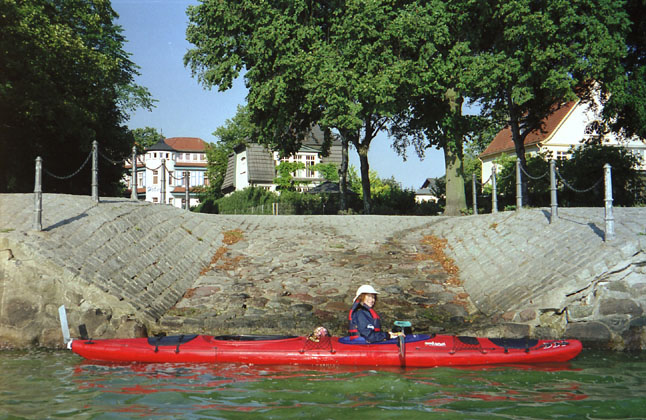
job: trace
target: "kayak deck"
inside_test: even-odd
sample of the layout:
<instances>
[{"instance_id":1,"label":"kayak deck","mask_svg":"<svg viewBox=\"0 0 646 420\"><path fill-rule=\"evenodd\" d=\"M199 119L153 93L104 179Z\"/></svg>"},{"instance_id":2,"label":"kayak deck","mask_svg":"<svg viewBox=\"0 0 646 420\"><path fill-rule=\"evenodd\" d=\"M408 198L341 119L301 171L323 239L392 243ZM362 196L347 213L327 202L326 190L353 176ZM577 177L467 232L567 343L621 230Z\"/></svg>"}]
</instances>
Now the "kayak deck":
<instances>
[{"instance_id":1,"label":"kayak deck","mask_svg":"<svg viewBox=\"0 0 646 420\"><path fill-rule=\"evenodd\" d=\"M333 365L421 367L485 365L492 364L523 364L567 361L578 355L583 347L579 340L496 339L442 335L420 335L407 335L403 351L396 339L378 343L357 344L346 337L322 337L317 343L305 337L287 336L224 336L192 335L125 339L73 340L70 348L85 359L115 362L217 363L271 364Z\"/></svg>"}]
</instances>

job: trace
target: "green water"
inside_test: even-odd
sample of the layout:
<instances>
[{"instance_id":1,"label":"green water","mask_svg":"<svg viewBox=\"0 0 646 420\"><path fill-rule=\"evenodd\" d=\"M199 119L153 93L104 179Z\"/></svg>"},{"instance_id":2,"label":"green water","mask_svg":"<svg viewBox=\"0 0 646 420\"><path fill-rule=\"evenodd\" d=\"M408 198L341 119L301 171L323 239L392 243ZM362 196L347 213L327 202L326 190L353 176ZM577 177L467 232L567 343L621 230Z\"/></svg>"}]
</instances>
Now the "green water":
<instances>
[{"instance_id":1,"label":"green water","mask_svg":"<svg viewBox=\"0 0 646 420\"><path fill-rule=\"evenodd\" d=\"M539 366L510 366L475 369L441 368L419 369L377 369L330 367L219 365L124 364L98 364L85 361L70 352L0 352L0 419L45 418L112 419L138 418L229 419L271 418L280 419L336 419L358 417L373 419L407 418L482 419L564 419L646 418L646 354L637 355L585 352L571 363Z\"/></svg>"}]
</instances>

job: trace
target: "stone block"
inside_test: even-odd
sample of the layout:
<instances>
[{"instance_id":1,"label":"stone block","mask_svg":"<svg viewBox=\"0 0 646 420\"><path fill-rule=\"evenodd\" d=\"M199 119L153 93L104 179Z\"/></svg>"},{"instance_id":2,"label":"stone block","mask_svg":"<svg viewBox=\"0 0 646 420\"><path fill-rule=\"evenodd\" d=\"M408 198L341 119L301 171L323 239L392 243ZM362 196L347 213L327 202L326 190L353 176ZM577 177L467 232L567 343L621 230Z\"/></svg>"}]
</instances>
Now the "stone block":
<instances>
[{"instance_id":1,"label":"stone block","mask_svg":"<svg viewBox=\"0 0 646 420\"><path fill-rule=\"evenodd\" d=\"M638 316L642 315L643 311L639 304L634 301L630 299L623 299L607 298L601 300L599 304L599 313L602 315L621 314L625 314L634 316Z\"/></svg>"},{"instance_id":2,"label":"stone block","mask_svg":"<svg viewBox=\"0 0 646 420\"><path fill-rule=\"evenodd\" d=\"M527 322L536 319L537 315L536 311L533 309L528 309L521 311L519 314L519 320L522 322Z\"/></svg>"},{"instance_id":3,"label":"stone block","mask_svg":"<svg viewBox=\"0 0 646 420\"><path fill-rule=\"evenodd\" d=\"M522 338L529 337L530 331L530 326L525 324L512 323L508 323L503 325L505 333L503 337L516 338Z\"/></svg>"},{"instance_id":4,"label":"stone block","mask_svg":"<svg viewBox=\"0 0 646 420\"><path fill-rule=\"evenodd\" d=\"M568 323L565 332L565 337L578 339L584 342L605 343L609 342L612 338L612 334L609 328L601 322L595 321L588 322L584 322Z\"/></svg>"},{"instance_id":5,"label":"stone block","mask_svg":"<svg viewBox=\"0 0 646 420\"><path fill-rule=\"evenodd\" d=\"M568 319L574 321L579 321L584 320L592 316L594 312L594 306L590 305L581 305L575 304L577 305L571 305L567 307L567 311Z\"/></svg>"},{"instance_id":6,"label":"stone block","mask_svg":"<svg viewBox=\"0 0 646 420\"><path fill-rule=\"evenodd\" d=\"M538 339L556 339L561 338L560 332L549 327L543 326L537 326L533 328L532 337Z\"/></svg>"},{"instance_id":7,"label":"stone block","mask_svg":"<svg viewBox=\"0 0 646 420\"><path fill-rule=\"evenodd\" d=\"M626 315L613 315L598 319L598 321L608 326L609 329L617 334L621 334L629 328L630 321L630 317Z\"/></svg>"}]
</instances>

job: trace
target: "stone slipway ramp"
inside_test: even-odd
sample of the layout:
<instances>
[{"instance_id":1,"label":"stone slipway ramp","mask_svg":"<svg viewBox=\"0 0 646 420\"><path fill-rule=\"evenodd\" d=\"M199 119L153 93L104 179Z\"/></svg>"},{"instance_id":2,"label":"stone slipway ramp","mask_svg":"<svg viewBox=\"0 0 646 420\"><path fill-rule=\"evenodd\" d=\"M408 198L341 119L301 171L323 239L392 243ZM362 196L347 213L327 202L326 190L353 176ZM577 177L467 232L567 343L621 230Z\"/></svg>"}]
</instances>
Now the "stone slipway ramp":
<instances>
[{"instance_id":1,"label":"stone slipway ramp","mask_svg":"<svg viewBox=\"0 0 646 420\"><path fill-rule=\"evenodd\" d=\"M343 332L350 300L359 284L371 283L383 291L380 307L384 318L420 319L419 326L426 327L451 318L463 319L474 311L463 290L429 255L422 241L426 228L442 218L368 216L228 216L197 214L166 206L115 198L103 198L98 206L85 196L45 194L43 198L43 232L32 232L33 194L7 194L0 196L0 233L3 281L0 290L0 335L5 345L33 343L48 345L61 342L56 309L61 304L67 305L71 325L85 325L91 337L127 336L165 332L251 333L258 332L305 333L323 321L337 334Z\"/></svg>"}]
</instances>

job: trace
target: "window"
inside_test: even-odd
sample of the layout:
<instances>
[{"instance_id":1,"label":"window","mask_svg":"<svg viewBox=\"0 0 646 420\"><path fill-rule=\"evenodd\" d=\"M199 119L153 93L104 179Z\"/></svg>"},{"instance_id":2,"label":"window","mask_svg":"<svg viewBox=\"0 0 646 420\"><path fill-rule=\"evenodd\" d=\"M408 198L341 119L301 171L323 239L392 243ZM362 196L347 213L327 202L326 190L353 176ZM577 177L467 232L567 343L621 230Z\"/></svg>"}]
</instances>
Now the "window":
<instances>
[{"instance_id":1,"label":"window","mask_svg":"<svg viewBox=\"0 0 646 420\"><path fill-rule=\"evenodd\" d=\"M556 159L559 160L566 160L570 158L570 154L568 152L564 151L557 151L556 154Z\"/></svg>"},{"instance_id":2,"label":"window","mask_svg":"<svg viewBox=\"0 0 646 420\"><path fill-rule=\"evenodd\" d=\"M138 172L137 175L137 185L143 187L145 187L145 177L143 172Z\"/></svg>"},{"instance_id":3,"label":"window","mask_svg":"<svg viewBox=\"0 0 646 420\"><path fill-rule=\"evenodd\" d=\"M169 175L169 185L174 185L173 171L169 171L168 173Z\"/></svg>"},{"instance_id":4,"label":"window","mask_svg":"<svg viewBox=\"0 0 646 420\"><path fill-rule=\"evenodd\" d=\"M307 178L311 178L315 177L315 172L313 168L315 164L315 156L313 155L306 155L306 160L305 164L306 168L306 176Z\"/></svg>"},{"instance_id":5,"label":"window","mask_svg":"<svg viewBox=\"0 0 646 420\"><path fill-rule=\"evenodd\" d=\"M198 160L198 154L193 154L193 160L196 161Z\"/></svg>"},{"instance_id":6,"label":"window","mask_svg":"<svg viewBox=\"0 0 646 420\"><path fill-rule=\"evenodd\" d=\"M158 172L159 171L155 170L153 172L153 185L157 185L158 183Z\"/></svg>"},{"instance_id":7,"label":"window","mask_svg":"<svg viewBox=\"0 0 646 420\"><path fill-rule=\"evenodd\" d=\"M158 203L159 201L158 197L153 197L153 203Z\"/></svg>"}]
</instances>

